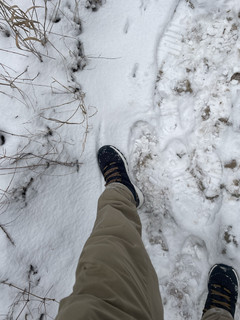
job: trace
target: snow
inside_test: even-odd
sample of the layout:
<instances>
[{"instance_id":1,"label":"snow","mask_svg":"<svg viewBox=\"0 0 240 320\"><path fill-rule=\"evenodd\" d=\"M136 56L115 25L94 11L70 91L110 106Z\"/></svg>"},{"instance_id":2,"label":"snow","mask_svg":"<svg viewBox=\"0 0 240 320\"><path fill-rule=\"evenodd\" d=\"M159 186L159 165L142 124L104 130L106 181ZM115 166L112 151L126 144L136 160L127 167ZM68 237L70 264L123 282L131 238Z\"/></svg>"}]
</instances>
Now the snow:
<instances>
[{"instance_id":1,"label":"snow","mask_svg":"<svg viewBox=\"0 0 240 320\"><path fill-rule=\"evenodd\" d=\"M32 53L18 49L12 33L10 38L0 29L1 47L0 53L1 87L0 152L1 156L0 171L0 247L0 319L53 319L57 314L58 301L70 293L74 282L74 275L80 252L91 231L95 218L98 197L104 189L104 182L97 166L96 151L104 144L113 144L127 156L133 178L145 195L145 204L139 211L143 227L143 240L158 275L166 319L200 319L206 295L208 270L215 263L220 262L232 265L239 271L240 265L238 250L240 238L239 224L240 172L239 49L240 3L236 0L190 0L164 0L104 1L96 12L85 7L86 1L60 1L48 1L47 22L48 43L44 46L35 41L35 49L41 53L42 60ZM26 11L30 7L28 1L20 0L17 5ZM38 8L38 19L44 22L45 8ZM28 295L22 289L34 294L27 303ZM240 314L238 304L236 317ZM45 296L52 300L42 300Z\"/></svg>"}]
</instances>

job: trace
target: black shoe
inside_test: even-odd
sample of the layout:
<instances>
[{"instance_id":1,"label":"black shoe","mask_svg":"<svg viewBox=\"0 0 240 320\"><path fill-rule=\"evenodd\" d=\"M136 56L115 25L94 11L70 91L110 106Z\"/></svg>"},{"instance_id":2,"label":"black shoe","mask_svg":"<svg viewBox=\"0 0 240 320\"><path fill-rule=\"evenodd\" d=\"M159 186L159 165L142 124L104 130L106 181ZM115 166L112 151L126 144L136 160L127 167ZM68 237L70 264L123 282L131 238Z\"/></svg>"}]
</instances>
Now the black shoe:
<instances>
[{"instance_id":1,"label":"black shoe","mask_svg":"<svg viewBox=\"0 0 240 320\"><path fill-rule=\"evenodd\" d=\"M231 313L232 317L234 317L235 310L238 294L238 276L235 270L230 266L222 264L217 264L212 267L209 273L208 290L209 291L203 312L203 314L208 310L212 308L219 308L224 309Z\"/></svg>"},{"instance_id":2,"label":"black shoe","mask_svg":"<svg viewBox=\"0 0 240 320\"><path fill-rule=\"evenodd\" d=\"M130 181L128 170L128 165L126 160L122 153L115 147L110 145L105 145L99 149L97 156L98 158L98 163L101 171L104 177L106 184L106 186L114 182L120 183L126 186L132 193L134 197L136 204L137 209L142 205L144 200L142 192Z\"/></svg>"}]
</instances>

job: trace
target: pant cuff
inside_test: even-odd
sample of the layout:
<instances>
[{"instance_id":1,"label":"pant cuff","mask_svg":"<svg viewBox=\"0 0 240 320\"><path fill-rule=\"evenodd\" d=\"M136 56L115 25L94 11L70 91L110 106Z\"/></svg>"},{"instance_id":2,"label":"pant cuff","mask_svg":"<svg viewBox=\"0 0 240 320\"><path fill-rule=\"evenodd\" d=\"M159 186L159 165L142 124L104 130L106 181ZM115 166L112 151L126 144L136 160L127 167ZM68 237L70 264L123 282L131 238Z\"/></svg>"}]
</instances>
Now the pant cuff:
<instances>
[{"instance_id":1,"label":"pant cuff","mask_svg":"<svg viewBox=\"0 0 240 320\"><path fill-rule=\"evenodd\" d=\"M119 182L115 182L108 184L106 187L106 189L117 189L123 191L123 193L125 193L127 198L130 198L130 200L135 206L136 204L136 202L132 193L125 185Z\"/></svg>"},{"instance_id":2,"label":"pant cuff","mask_svg":"<svg viewBox=\"0 0 240 320\"><path fill-rule=\"evenodd\" d=\"M220 308L212 308L205 312L202 318L202 320L233 320L231 313L224 309Z\"/></svg>"}]
</instances>

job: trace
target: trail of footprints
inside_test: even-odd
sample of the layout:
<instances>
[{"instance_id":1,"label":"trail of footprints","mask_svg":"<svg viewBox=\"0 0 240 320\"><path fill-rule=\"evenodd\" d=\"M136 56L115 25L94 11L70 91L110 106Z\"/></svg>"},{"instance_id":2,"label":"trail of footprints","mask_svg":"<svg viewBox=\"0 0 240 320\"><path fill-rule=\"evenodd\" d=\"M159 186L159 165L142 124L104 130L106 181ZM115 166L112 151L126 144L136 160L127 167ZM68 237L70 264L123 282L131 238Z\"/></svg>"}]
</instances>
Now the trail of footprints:
<instances>
[{"instance_id":1,"label":"trail of footprints","mask_svg":"<svg viewBox=\"0 0 240 320\"><path fill-rule=\"evenodd\" d=\"M165 57L169 54L178 57L180 56L182 49L182 42L183 36L180 31L181 31L181 26L176 23L174 23L171 21L164 34L161 38L161 45L158 46L157 59L158 57L158 65L160 66L162 62L162 57L164 53Z\"/></svg>"},{"instance_id":2,"label":"trail of footprints","mask_svg":"<svg viewBox=\"0 0 240 320\"><path fill-rule=\"evenodd\" d=\"M171 281L162 281L163 297L172 297L165 302L178 318L197 319L200 315L190 311L202 293L204 289L205 276L208 271L204 269L215 256L221 255L230 259L235 259L239 241L229 220L225 219L218 227L218 242L215 247L209 244L202 234L221 217L223 205L229 200L237 202L240 198L240 162L231 156L231 150L228 151L224 134L231 132L237 142L240 138L239 114L236 110L239 105L236 93L240 82L240 74L234 66L234 58L239 54L237 42L240 32L240 20L237 13L227 9L210 14L203 12L203 6L199 9L195 6L189 6L189 1L181 0L176 10L175 15L160 38L157 53L158 72L156 81L152 114L148 120L135 123L131 129L129 141L132 171L139 186L145 194L145 205L144 212L148 218L147 230L151 244L159 246L159 250L167 254L171 263ZM217 252L210 252L216 247Z\"/></svg>"}]
</instances>

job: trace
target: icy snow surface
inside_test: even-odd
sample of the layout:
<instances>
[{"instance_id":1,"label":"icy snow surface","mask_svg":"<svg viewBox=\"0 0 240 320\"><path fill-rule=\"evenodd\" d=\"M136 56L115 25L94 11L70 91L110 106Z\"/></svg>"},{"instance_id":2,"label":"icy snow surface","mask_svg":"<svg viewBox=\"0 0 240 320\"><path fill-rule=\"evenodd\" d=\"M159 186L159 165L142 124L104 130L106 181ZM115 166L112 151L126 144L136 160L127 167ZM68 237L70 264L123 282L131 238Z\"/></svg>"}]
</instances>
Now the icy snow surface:
<instances>
[{"instance_id":1,"label":"icy snow surface","mask_svg":"<svg viewBox=\"0 0 240 320\"><path fill-rule=\"evenodd\" d=\"M105 186L97 166L96 153L101 144L112 144L119 148L127 157L134 180L144 193L146 202L139 212L143 226L143 240L158 275L166 319L200 319L206 293L207 275L210 267L217 262L227 263L240 270L239 244L240 240L240 30L240 3L236 0L134 0L102 1L102 5L86 7L91 1L61 0L47 1L48 10L37 8L38 18L45 25L48 40L45 45L33 40L37 55L18 48L13 32L7 33L10 28L0 20L0 94L0 131L1 174L0 185L0 319L52 319L56 316L59 300L71 292L78 257L94 223L98 198ZM30 7L31 1L21 0L15 3L25 11ZM240 315L238 304L236 318Z\"/></svg>"}]
</instances>

